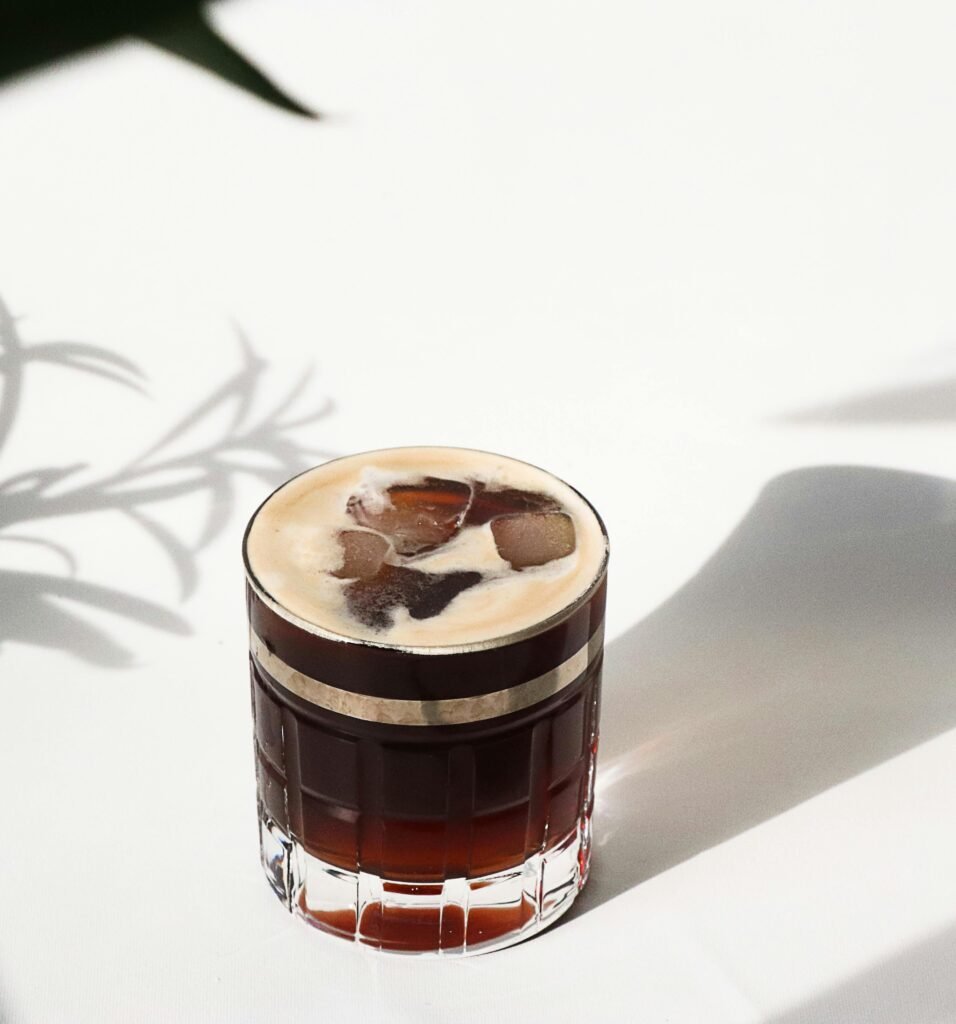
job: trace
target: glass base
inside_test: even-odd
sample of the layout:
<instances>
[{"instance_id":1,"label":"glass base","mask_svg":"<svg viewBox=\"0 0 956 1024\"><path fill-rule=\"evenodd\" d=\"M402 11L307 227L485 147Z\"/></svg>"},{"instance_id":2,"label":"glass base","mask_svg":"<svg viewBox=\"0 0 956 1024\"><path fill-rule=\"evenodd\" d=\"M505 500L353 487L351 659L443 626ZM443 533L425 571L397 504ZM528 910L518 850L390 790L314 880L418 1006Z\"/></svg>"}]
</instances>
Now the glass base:
<instances>
[{"instance_id":1,"label":"glass base","mask_svg":"<svg viewBox=\"0 0 956 1024\"><path fill-rule=\"evenodd\" d=\"M389 880L370 873L346 871L312 856L260 809L261 860L271 887L290 911L321 931L383 951L420 955L463 956L493 951L517 943L547 927L569 908L586 881L590 854L590 817L584 814L576 829L561 842L513 868L478 878L453 878L437 883L413 883Z\"/></svg>"}]
</instances>

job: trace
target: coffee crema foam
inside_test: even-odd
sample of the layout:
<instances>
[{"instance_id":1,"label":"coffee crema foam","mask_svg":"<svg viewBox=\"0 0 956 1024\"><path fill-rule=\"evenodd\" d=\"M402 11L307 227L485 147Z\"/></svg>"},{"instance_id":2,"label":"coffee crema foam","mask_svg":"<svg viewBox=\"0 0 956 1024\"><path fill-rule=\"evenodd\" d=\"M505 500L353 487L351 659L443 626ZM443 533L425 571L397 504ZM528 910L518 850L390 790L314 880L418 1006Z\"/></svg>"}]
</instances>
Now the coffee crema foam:
<instances>
[{"instance_id":1,"label":"coffee crema foam","mask_svg":"<svg viewBox=\"0 0 956 1024\"><path fill-rule=\"evenodd\" d=\"M589 504L569 486L539 468L503 456L466 449L417 447L380 450L336 459L292 479L272 494L254 515L245 542L248 569L258 587L292 615L327 632L348 638L401 647L444 647L480 643L526 630L564 610L591 587L606 561L607 541L602 525ZM435 583L448 601L436 612L423 615L420 605L391 604L384 613L368 613L356 599L377 585L374 581L338 577L344 563L342 533L372 532L367 524L392 509L388 489L419 485L427 491L429 478L471 486L471 504L481 492L491 499L504 490L526 492L548 500L546 515L568 535L567 518L573 526L573 550L548 562L517 569L498 552L506 530L522 527L517 515L506 512L478 525L460 525L450 539L410 554L397 553L403 542L391 536L389 552L383 572Z\"/></svg>"}]
</instances>

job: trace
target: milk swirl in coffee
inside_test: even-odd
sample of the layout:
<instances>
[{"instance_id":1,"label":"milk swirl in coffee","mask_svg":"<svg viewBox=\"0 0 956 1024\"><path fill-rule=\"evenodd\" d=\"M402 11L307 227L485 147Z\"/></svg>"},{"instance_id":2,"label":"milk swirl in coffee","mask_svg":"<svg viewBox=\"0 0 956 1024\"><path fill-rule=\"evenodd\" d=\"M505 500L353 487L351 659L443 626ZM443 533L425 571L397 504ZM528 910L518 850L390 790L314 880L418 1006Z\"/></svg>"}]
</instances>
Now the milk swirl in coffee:
<instances>
[{"instance_id":1,"label":"milk swirl in coffee","mask_svg":"<svg viewBox=\"0 0 956 1024\"><path fill-rule=\"evenodd\" d=\"M591 507L568 485L536 467L505 457L472 450L422 447L385 450L334 460L289 481L263 504L250 525L246 548L250 572L265 593L294 616L329 633L387 645L423 647L465 645L514 634L551 618L573 603L595 580L604 562L607 539Z\"/></svg>"}]
</instances>

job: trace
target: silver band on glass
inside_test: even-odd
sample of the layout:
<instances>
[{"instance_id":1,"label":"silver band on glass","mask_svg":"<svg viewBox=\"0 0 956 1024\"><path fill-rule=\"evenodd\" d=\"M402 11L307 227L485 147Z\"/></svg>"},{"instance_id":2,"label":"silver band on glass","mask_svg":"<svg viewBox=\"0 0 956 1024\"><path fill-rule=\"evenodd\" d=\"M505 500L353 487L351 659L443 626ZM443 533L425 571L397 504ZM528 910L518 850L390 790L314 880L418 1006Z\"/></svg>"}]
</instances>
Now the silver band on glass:
<instances>
[{"instance_id":1,"label":"silver band on glass","mask_svg":"<svg viewBox=\"0 0 956 1024\"><path fill-rule=\"evenodd\" d=\"M586 644L558 666L535 678L508 688L477 696L432 700L411 700L376 697L352 692L317 680L293 668L269 650L254 630L250 629L250 650L257 663L279 684L301 698L322 708L347 716L377 723L416 726L454 725L476 722L506 715L526 708L556 694L576 680L600 653L603 645L604 627L602 622Z\"/></svg>"}]
</instances>

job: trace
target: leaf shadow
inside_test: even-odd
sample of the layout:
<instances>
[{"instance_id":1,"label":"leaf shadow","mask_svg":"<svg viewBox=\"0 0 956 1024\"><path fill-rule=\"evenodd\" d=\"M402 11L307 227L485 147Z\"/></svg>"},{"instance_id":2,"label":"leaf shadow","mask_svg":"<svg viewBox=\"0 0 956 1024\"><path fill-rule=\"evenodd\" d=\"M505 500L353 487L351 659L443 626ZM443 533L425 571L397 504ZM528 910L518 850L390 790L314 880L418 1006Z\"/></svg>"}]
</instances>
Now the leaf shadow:
<instances>
[{"instance_id":1,"label":"leaf shadow","mask_svg":"<svg viewBox=\"0 0 956 1024\"><path fill-rule=\"evenodd\" d=\"M5 610L0 627L0 642L11 641L39 646L54 647L92 664L110 668L125 668L134 665L133 654L110 635L106 629L88 622L74 608L101 609L121 618L141 623L170 633L185 635L191 631L182 617L155 603L120 590L46 574L0 570L0 604Z\"/></svg>"},{"instance_id":2,"label":"leaf shadow","mask_svg":"<svg viewBox=\"0 0 956 1024\"><path fill-rule=\"evenodd\" d=\"M796 425L832 424L842 426L896 424L936 424L956 421L956 377L895 387L848 397L839 401L814 406L777 417L777 422Z\"/></svg>"},{"instance_id":3,"label":"leaf shadow","mask_svg":"<svg viewBox=\"0 0 956 1024\"><path fill-rule=\"evenodd\" d=\"M163 51L194 65L260 100L286 112L311 120L321 120L321 114L305 106L279 87L276 83L220 35L209 21L201 7L186 9L155 24L145 26L138 32L144 39Z\"/></svg>"},{"instance_id":4,"label":"leaf shadow","mask_svg":"<svg viewBox=\"0 0 956 1024\"><path fill-rule=\"evenodd\" d=\"M217 32L205 13L205 6L193 0L137 0L136 4L119 0L99 0L95 2L72 2L68 0L8 0L0 6L0 84L39 67L54 65L74 55L130 36L140 37L165 52L193 64L234 87L276 108L315 121L322 115L295 99Z\"/></svg>"},{"instance_id":5,"label":"leaf shadow","mask_svg":"<svg viewBox=\"0 0 956 1024\"><path fill-rule=\"evenodd\" d=\"M302 445L295 433L324 419L334 411L331 399L296 412L311 380L311 369L302 374L280 401L257 415L267 365L239 330L240 367L170 425L158 438L121 469L73 484L84 465L44 465L0 479L0 556L9 543L47 551L63 563L64 575L16 571L0 564L0 640L56 648L99 666L121 668L133 664L132 654L103 625L88 621L83 612L104 613L173 634L186 635L190 628L182 616L151 600L79 579L77 554L68 545L23 531L25 527L68 517L113 513L122 515L165 555L176 576L182 601L199 586L199 552L225 530L234 511L237 482L248 475L272 487L333 453ZM9 311L0 300L0 460L24 401L24 382L29 365L44 362L72 372L87 372L142 392L145 378L140 368L126 358L95 346L69 342L25 344ZM204 495L208 506L196 540L186 541L164 519L162 503L189 495ZM215 431L212 439L190 444L192 436L224 418L226 424Z\"/></svg>"}]
</instances>

